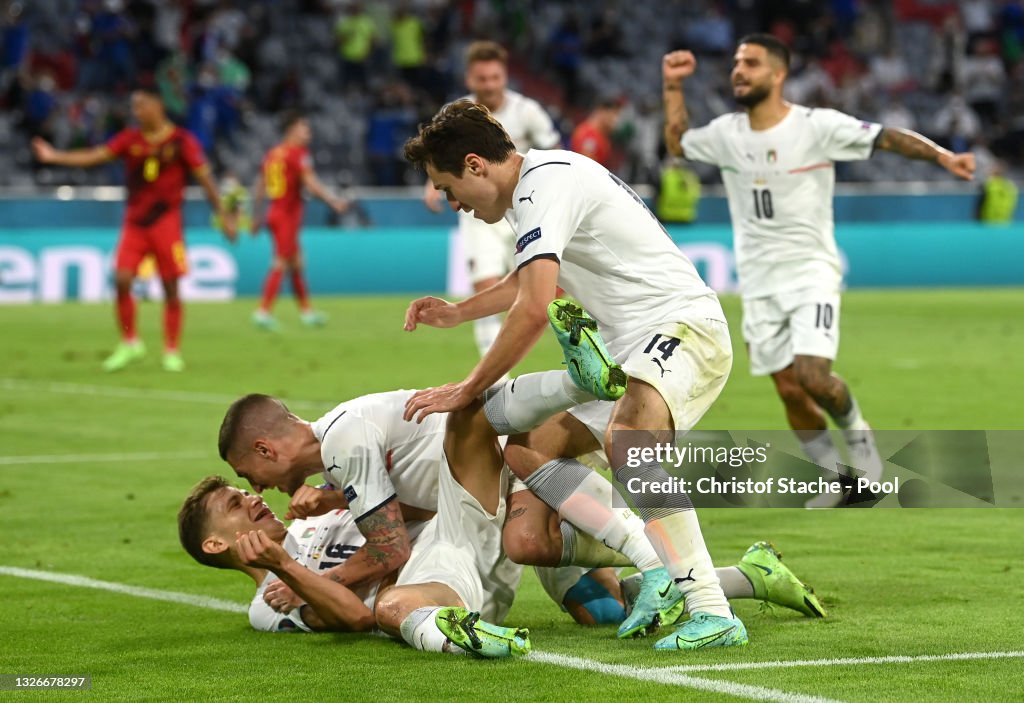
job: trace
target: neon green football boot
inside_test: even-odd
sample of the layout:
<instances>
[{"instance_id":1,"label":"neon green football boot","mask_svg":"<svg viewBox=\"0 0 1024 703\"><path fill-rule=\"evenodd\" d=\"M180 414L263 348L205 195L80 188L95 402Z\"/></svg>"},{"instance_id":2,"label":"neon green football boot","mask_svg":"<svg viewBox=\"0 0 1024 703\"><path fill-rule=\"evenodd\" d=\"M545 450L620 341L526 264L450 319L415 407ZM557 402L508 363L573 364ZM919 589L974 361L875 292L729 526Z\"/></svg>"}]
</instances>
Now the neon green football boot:
<instances>
[{"instance_id":1,"label":"neon green football boot","mask_svg":"<svg viewBox=\"0 0 1024 703\"><path fill-rule=\"evenodd\" d=\"M461 607L441 607L435 616L435 622L440 631L453 643L469 653L482 658L504 658L525 655L532 649L528 629L497 626L480 620L480 614Z\"/></svg>"},{"instance_id":2,"label":"neon green football boot","mask_svg":"<svg viewBox=\"0 0 1024 703\"><path fill-rule=\"evenodd\" d=\"M625 393L627 377L621 366L613 361L604 344L597 329L597 323L577 304L565 299L555 299L548 305L548 319L562 348L570 376L576 385L601 400L613 401L619 399Z\"/></svg>"},{"instance_id":3,"label":"neon green football boot","mask_svg":"<svg viewBox=\"0 0 1024 703\"><path fill-rule=\"evenodd\" d=\"M755 598L760 600L790 608L810 617L826 617L826 612L811 588L801 582L781 560L782 556L770 543L761 541L751 546L742 557L737 567L750 581L753 586Z\"/></svg>"},{"instance_id":4,"label":"neon green football boot","mask_svg":"<svg viewBox=\"0 0 1024 703\"><path fill-rule=\"evenodd\" d=\"M693 650L715 647L744 646L749 642L745 625L736 617L723 617L699 611L695 613L672 634L661 639L653 647L658 650Z\"/></svg>"},{"instance_id":5,"label":"neon green football boot","mask_svg":"<svg viewBox=\"0 0 1024 703\"><path fill-rule=\"evenodd\" d=\"M140 360L145 356L146 352L145 345L139 339L132 342L121 342L110 356L103 362L102 367L104 371L111 372L119 371L135 361Z\"/></svg>"},{"instance_id":6,"label":"neon green football boot","mask_svg":"<svg viewBox=\"0 0 1024 703\"><path fill-rule=\"evenodd\" d=\"M321 327L325 326L328 320L328 316L323 312L312 310L308 310L303 312L302 312L300 317L303 324L309 327Z\"/></svg>"},{"instance_id":7,"label":"neon green football boot","mask_svg":"<svg viewBox=\"0 0 1024 703\"><path fill-rule=\"evenodd\" d=\"M625 620L621 623L616 636L621 639L644 636L653 633L663 625L673 624L683 615L685 608L684 598L666 569L663 566L643 572L638 593Z\"/></svg>"},{"instance_id":8,"label":"neon green football boot","mask_svg":"<svg viewBox=\"0 0 1024 703\"><path fill-rule=\"evenodd\" d=\"M185 370L185 363L180 353L176 350L169 350L164 353L162 361L162 366L165 371L178 373Z\"/></svg>"}]
</instances>

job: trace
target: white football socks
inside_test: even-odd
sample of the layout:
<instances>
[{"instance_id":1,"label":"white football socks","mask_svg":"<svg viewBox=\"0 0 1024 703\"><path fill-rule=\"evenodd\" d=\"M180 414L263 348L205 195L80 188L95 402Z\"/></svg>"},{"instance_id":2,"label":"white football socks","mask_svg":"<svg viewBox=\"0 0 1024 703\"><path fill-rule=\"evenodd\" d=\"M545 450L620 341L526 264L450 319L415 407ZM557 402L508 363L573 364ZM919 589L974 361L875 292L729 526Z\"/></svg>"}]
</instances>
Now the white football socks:
<instances>
[{"instance_id":1,"label":"white football socks","mask_svg":"<svg viewBox=\"0 0 1024 703\"><path fill-rule=\"evenodd\" d=\"M455 654L465 654L464 650L451 642L439 629L436 624L435 617L441 607L422 607L412 611L403 621L400 626L400 632L403 640L415 649L423 651L440 652Z\"/></svg>"},{"instance_id":2,"label":"white football socks","mask_svg":"<svg viewBox=\"0 0 1024 703\"><path fill-rule=\"evenodd\" d=\"M691 614L698 611L724 617L732 617L732 613L706 547L695 511L691 509L674 511L664 516L648 521L645 529L646 535L685 598L687 610Z\"/></svg>"},{"instance_id":3,"label":"white football socks","mask_svg":"<svg viewBox=\"0 0 1024 703\"><path fill-rule=\"evenodd\" d=\"M582 403L594 400L593 396L577 387L566 371L555 370L543 372L524 374L485 391L484 411L487 418L499 435L514 435L532 430L554 415Z\"/></svg>"},{"instance_id":4,"label":"white football socks","mask_svg":"<svg viewBox=\"0 0 1024 703\"><path fill-rule=\"evenodd\" d=\"M816 464L826 470L825 477L834 481L840 472L839 467L841 460L837 449L832 441L830 434L827 430L823 430L811 440L801 443L801 447L806 455Z\"/></svg>"}]
</instances>

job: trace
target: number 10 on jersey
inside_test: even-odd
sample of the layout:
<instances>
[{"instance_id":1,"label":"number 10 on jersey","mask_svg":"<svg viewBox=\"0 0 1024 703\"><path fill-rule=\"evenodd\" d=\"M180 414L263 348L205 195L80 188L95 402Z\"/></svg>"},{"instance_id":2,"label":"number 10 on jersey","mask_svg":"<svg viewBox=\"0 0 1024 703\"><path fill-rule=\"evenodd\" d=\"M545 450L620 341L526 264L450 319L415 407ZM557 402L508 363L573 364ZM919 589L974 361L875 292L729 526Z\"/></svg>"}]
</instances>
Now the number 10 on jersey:
<instances>
[{"instance_id":1,"label":"number 10 on jersey","mask_svg":"<svg viewBox=\"0 0 1024 703\"><path fill-rule=\"evenodd\" d=\"M773 218L774 213L771 192L767 189L758 189L756 188L752 190L756 217L759 219L769 219Z\"/></svg>"}]
</instances>

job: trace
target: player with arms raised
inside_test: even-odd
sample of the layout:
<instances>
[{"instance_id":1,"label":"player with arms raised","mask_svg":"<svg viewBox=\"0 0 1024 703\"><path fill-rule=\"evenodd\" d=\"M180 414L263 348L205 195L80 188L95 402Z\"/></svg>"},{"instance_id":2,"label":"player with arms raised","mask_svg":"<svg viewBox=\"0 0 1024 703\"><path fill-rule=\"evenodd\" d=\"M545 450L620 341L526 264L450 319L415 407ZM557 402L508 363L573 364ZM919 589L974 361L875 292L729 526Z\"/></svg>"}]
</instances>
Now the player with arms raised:
<instances>
[{"instance_id":1,"label":"player with arms raised","mask_svg":"<svg viewBox=\"0 0 1024 703\"><path fill-rule=\"evenodd\" d=\"M284 140L266 153L255 189L254 217L252 233L256 235L263 223L259 216L264 196L271 201L265 220L274 241L274 254L271 266L266 278L260 307L253 315L253 323L265 329L277 329L277 323L271 315L271 310L285 272L291 273L292 289L300 308L303 323L310 326L322 326L326 320L324 315L313 310L309 301L298 238L303 218L303 189L307 190L341 215L348 209L348 202L332 194L321 182L313 169L309 148L312 134L308 119L298 112L289 112L282 121Z\"/></svg>"},{"instance_id":2,"label":"player with arms raised","mask_svg":"<svg viewBox=\"0 0 1024 703\"><path fill-rule=\"evenodd\" d=\"M517 92L507 89L508 73L508 53L502 46L492 41L476 41L467 48L465 83L470 93L466 98L486 106L511 137L518 151L525 152L532 148L547 149L558 147L562 139L551 120L539 103ZM515 232L504 220L490 224L474 218L468 213L459 213L459 232L474 292L483 291L495 284L513 268L512 254L515 243ZM501 326L501 316L493 315L473 321L474 334L481 357L490 348ZM426 185L425 200L428 207L435 212L442 211L441 194L429 181Z\"/></svg>"},{"instance_id":3,"label":"player with arms raised","mask_svg":"<svg viewBox=\"0 0 1024 703\"><path fill-rule=\"evenodd\" d=\"M831 370L838 351L841 269L833 223L834 161L869 159L876 148L897 153L909 158L933 161L960 178L971 179L975 162L971 153L953 154L914 132L866 122L831 109L814 109L786 102L782 95L789 64L789 50L776 37L759 34L742 38L736 51L731 77L734 95L742 110L721 116L702 128L691 128L681 83L696 70L696 60L690 51L674 51L663 58L663 90L666 144L671 154L718 166L727 189L743 308L743 333L748 346L753 375L771 375L789 421L809 458L834 473L840 457L828 434L825 412L842 428L853 465L877 481L883 468L872 433L846 383ZM828 507L844 499L838 487L809 501L807 507Z\"/></svg>"},{"instance_id":4,"label":"player with arms raised","mask_svg":"<svg viewBox=\"0 0 1024 703\"><path fill-rule=\"evenodd\" d=\"M145 355L145 348L136 332L136 308L132 293L132 285L140 264L148 254L154 257L164 290L164 341L163 367L169 371L184 371L184 362L179 351L183 311L178 282L187 270L183 231L182 205L189 174L193 175L202 187L209 203L225 227L226 236L233 240L236 233L231 219L225 217L219 196L200 145L192 134L172 123L167 117L159 94L149 89L136 89L131 95L131 110L139 126L124 129L103 145L70 151L57 150L39 137L31 141L35 158L43 163L72 167L91 167L121 158L126 165L127 203L121 240L118 245L115 262L116 306L122 341L113 354L104 361L103 369L116 372Z\"/></svg>"}]
</instances>

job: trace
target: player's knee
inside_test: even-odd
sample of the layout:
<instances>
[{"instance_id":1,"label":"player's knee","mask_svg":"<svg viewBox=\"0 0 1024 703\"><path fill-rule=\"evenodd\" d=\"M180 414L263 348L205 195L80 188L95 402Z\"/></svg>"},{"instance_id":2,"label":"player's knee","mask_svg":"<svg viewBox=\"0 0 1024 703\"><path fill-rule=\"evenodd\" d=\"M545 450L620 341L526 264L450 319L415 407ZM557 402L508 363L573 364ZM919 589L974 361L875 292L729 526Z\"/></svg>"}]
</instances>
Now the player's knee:
<instances>
[{"instance_id":1,"label":"player's knee","mask_svg":"<svg viewBox=\"0 0 1024 703\"><path fill-rule=\"evenodd\" d=\"M394 632L398 631L402 622L408 614L418 607L416 600L408 590L401 587L393 587L388 589L377 598L374 609L374 616L379 627L385 631Z\"/></svg>"},{"instance_id":2,"label":"player's knee","mask_svg":"<svg viewBox=\"0 0 1024 703\"><path fill-rule=\"evenodd\" d=\"M808 395L801 383L794 379L776 383L776 389L779 396L783 403L788 407L803 407L809 400Z\"/></svg>"},{"instance_id":3,"label":"player's knee","mask_svg":"<svg viewBox=\"0 0 1024 703\"><path fill-rule=\"evenodd\" d=\"M505 530L502 535L503 548L509 559L515 563L525 565L550 566L557 566L561 558L561 552L546 534L541 534L533 530L519 530L515 531Z\"/></svg>"},{"instance_id":4,"label":"player's knee","mask_svg":"<svg viewBox=\"0 0 1024 703\"><path fill-rule=\"evenodd\" d=\"M831 392L832 380L830 373L826 370L816 366L802 366L796 370L797 379L802 390L813 398L828 398Z\"/></svg>"}]
</instances>

